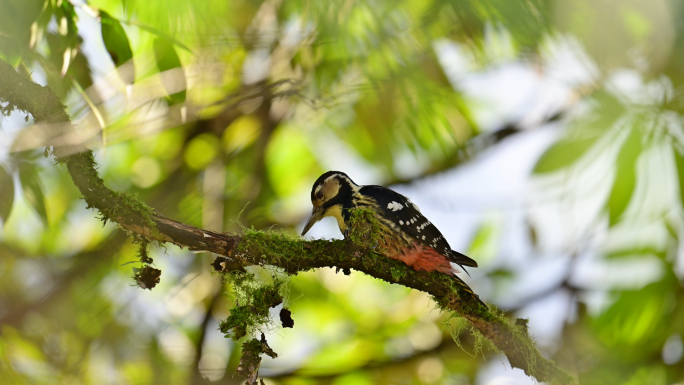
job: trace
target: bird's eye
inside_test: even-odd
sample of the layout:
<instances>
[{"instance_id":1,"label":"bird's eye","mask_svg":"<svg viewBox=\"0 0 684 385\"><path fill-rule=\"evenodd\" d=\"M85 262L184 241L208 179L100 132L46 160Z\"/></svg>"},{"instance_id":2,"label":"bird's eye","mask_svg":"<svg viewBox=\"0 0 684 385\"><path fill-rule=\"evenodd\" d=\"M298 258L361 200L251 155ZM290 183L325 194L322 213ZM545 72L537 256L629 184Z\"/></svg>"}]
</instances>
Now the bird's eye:
<instances>
[{"instance_id":1,"label":"bird's eye","mask_svg":"<svg viewBox=\"0 0 684 385\"><path fill-rule=\"evenodd\" d=\"M316 194L317 199L322 199L323 197L323 193L320 189Z\"/></svg>"}]
</instances>

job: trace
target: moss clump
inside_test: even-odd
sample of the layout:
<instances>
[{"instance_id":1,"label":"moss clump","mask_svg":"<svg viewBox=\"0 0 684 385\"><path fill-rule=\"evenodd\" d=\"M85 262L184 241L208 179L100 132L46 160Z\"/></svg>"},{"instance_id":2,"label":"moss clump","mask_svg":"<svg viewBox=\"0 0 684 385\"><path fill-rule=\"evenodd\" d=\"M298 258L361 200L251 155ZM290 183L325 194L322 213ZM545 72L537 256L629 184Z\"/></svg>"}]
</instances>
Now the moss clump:
<instances>
[{"instance_id":1,"label":"moss clump","mask_svg":"<svg viewBox=\"0 0 684 385\"><path fill-rule=\"evenodd\" d=\"M373 248L378 253L383 253L378 249L382 242L382 225L375 216L372 210L363 208L349 209L348 229L344 237L359 246Z\"/></svg>"},{"instance_id":2,"label":"moss clump","mask_svg":"<svg viewBox=\"0 0 684 385\"><path fill-rule=\"evenodd\" d=\"M305 250L304 245L301 241L292 238L283 232L279 231L263 231L252 229L246 229L244 235L237 248L237 253L249 254L256 257L260 257L264 255L267 255L279 262L281 259L290 260L297 257L304 256L308 254Z\"/></svg>"},{"instance_id":3,"label":"moss clump","mask_svg":"<svg viewBox=\"0 0 684 385\"><path fill-rule=\"evenodd\" d=\"M236 373L247 378L247 384L256 384L256 380L258 375L258 371L261 361L261 354L265 354L273 358L277 358L277 355L268 345L263 332L261 335L261 341L255 338L243 343L242 348L241 360L237 368Z\"/></svg>"},{"instance_id":4,"label":"moss clump","mask_svg":"<svg viewBox=\"0 0 684 385\"><path fill-rule=\"evenodd\" d=\"M390 271L393 279L396 282L400 280L407 275L407 270L406 268L402 266L397 266L395 265L390 267Z\"/></svg>"},{"instance_id":5,"label":"moss clump","mask_svg":"<svg viewBox=\"0 0 684 385\"><path fill-rule=\"evenodd\" d=\"M153 260L150 256L149 258L148 249L149 242L147 239L143 238L139 241L140 245L138 249L138 257L141 263L144 264L153 264Z\"/></svg>"},{"instance_id":6,"label":"moss clump","mask_svg":"<svg viewBox=\"0 0 684 385\"><path fill-rule=\"evenodd\" d=\"M455 312L448 312L449 316L442 322L442 326L446 328L454 341L459 348L467 354L474 358L481 354L484 358L483 350L486 339L480 332L480 331L471 324L464 318ZM472 353L467 351L462 344L461 339L461 334L465 329L473 339ZM493 350L497 350L493 344L488 344Z\"/></svg>"},{"instance_id":7,"label":"moss clump","mask_svg":"<svg viewBox=\"0 0 684 385\"><path fill-rule=\"evenodd\" d=\"M235 306L231 309L229 317L219 324L221 332L225 333L226 337L230 337L236 341L248 334L251 334L270 322L269 315L269 309L278 305L283 302L283 297L280 291L285 281L278 278L274 278L272 283L263 284L259 282L254 275L248 272L234 272L227 275L232 281L236 302Z\"/></svg>"},{"instance_id":8,"label":"moss clump","mask_svg":"<svg viewBox=\"0 0 684 385\"><path fill-rule=\"evenodd\" d=\"M220 331L235 340L238 340L246 335L248 328L253 328L258 321L251 313L249 306L236 306L231 309L229 317L226 320L220 321L219 326Z\"/></svg>"},{"instance_id":9,"label":"moss clump","mask_svg":"<svg viewBox=\"0 0 684 385\"><path fill-rule=\"evenodd\" d=\"M256 264L266 261L270 264L279 265L286 268L286 273L295 274L308 269L300 262L295 266L286 267L288 262L299 260L309 260L316 264L329 264L333 265L347 254L345 250L346 242L341 240L319 240L307 242L303 242L281 231L264 231L252 229L245 229L242 239L236 249L236 253Z\"/></svg>"},{"instance_id":10,"label":"moss clump","mask_svg":"<svg viewBox=\"0 0 684 385\"><path fill-rule=\"evenodd\" d=\"M448 330L454 341L461 349L465 351L461 345L460 335L463 330L467 329L470 335L474 338L473 347L473 354L466 353L474 357L483 352L484 345L488 340L476 327L460 314L448 309L442 310L450 316L442 323ZM510 323L506 317L504 312L490 304L491 307L486 310L491 322L498 325L508 326ZM487 343L489 349L495 352L500 352L499 348L493 343Z\"/></svg>"},{"instance_id":11,"label":"moss clump","mask_svg":"<svg viewBox=\"0 0 684 385\"><path fill-rule=\"evenodd\" d=\"M517 325L513 325L505 319L506 323L505 327L512 337L512 341L523 360L527 365L526 373L538 373L540 363L537 358L544 360L544 358L540 356L532 338L529 334L526 328L524 329Z\"/></svg>"}]
</instances>

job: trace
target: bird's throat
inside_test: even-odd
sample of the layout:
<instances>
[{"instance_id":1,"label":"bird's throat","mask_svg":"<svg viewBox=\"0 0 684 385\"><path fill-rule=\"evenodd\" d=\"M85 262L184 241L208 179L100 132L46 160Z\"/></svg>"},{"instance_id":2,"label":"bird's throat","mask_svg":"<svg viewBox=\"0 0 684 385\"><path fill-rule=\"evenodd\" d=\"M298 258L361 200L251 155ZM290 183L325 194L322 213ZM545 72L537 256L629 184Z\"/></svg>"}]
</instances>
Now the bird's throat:
<instances>
[{"instance_id":1,"label":"bird's throat","mask_svg":"<svg viewBox=\"0 0 684 385\"><path fill-rule=\"evenodd\" d=\"M325 218L326 217L330 216L335 218L338 224L338 226L340 230L343 234L347 229L342 213L342 206L343 205L340 204L329 207L324 214Z\"/></svg>"}]
</instances>

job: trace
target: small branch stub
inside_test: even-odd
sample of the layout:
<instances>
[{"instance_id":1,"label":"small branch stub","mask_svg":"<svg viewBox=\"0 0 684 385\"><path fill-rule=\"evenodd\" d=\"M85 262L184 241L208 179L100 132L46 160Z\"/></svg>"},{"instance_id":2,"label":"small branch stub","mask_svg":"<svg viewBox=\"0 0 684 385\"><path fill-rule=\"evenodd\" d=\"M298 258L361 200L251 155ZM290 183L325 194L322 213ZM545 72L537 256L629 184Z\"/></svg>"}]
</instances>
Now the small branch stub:
<instances>
[{"instance_id":1,"label":"small branch stub","mask_svg":"<svg viewBox=\"0 0 684 385\"><path fill-rule=\"evenodd\" d=\"M260 341L255 338L245 342L242 346L242 353L240 362L235 373L247 378L246 385L257 385L258 371L262 359L260 354L265 354L275 359L278 355L271 349L267 342L263 333L262 332Z\"/></svg>"}]
</instances>

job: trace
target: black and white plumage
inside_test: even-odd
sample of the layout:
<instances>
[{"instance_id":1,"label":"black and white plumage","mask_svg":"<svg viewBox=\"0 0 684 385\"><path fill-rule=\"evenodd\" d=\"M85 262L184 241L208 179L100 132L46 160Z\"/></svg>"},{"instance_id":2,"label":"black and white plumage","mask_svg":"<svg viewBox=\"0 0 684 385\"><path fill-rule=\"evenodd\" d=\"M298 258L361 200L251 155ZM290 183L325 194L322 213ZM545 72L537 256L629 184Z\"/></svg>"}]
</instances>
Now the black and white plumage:
<instances>
[{"instance_id":1,"label":"black and white plumage","mask_svg":"<svg viewBox=\"0 0 684 385\"><path fill-rule=\"evenodd\" d=\"M311 198L314 207L312 214L303 231L302 236L318 221L324 217L331 216L337 219L338 225L343 234L347 232L351 208L366 208L372 210L382 227L385 255L391 258L400 260L417 270L433 271L437 270L449 275L455 275L458 270L451 268L450 262L462 266L477 267L477 263L472 259L452 249L442 234L428 219L423 216L417 206L406 197L388 188L374 185L360 186L354 183L346 174L336 171L330 171L319 177L312 187Z\"/></svg>"},{"instance_id":2,"label":"black and white plumage","mask_svg":"<svg viewBox=\"0 0 684 385\"><path fill-rule=\"evenodd\" d=\"M371 197L384 212L384 217L388 219L403 232L422 245L430 247L446 257L451 262L455 263L464 268L464 266L477 267L477 262L470 258L456 251L452 250L446 239L441 233L420 211L417 205L410 201L410 199L394 191L385 187L373 185L361 187L360 193L365 196Z\"/></svg>"}]
</instances>

